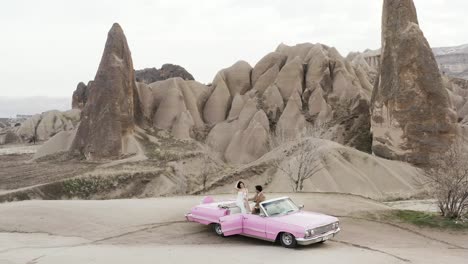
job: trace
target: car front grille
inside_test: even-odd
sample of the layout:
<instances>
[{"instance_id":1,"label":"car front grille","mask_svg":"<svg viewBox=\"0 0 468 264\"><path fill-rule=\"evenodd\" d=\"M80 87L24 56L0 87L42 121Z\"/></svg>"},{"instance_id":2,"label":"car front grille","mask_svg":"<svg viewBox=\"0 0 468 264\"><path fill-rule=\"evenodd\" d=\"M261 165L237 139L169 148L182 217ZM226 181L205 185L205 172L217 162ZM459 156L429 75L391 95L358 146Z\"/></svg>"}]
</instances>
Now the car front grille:
<instances>
[{"instance_id":1,"label":"car front grille","mask_svg":"<svg viewBox=\"0 0 468 264\"><path fill-rule=\"evenodd\" d=\"M314 229L315 235L319 235L327 233L333 230L334 230L333 225L334 224L330 224L328 225L327 225L320 227Z\"/></svg>"}]
</instances>

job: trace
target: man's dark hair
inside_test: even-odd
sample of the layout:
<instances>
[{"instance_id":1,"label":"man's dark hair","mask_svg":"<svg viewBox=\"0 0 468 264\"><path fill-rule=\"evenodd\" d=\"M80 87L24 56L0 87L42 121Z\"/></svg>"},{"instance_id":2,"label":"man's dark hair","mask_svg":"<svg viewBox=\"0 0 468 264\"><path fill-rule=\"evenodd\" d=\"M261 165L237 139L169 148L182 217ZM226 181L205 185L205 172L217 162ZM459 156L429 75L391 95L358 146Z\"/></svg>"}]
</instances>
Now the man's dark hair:
<instances>
[{"instance_id":1,"label":"man's dark hair","mask_svg":"<svg viewBox=\"0 0 468 264\"><path fill-rule=\"evenodd\" d=\"M241 182L243 185L243 182L241 181L240 180L237 184L237 188L240 189Z\"/></svg>"},{"instance_id":2,"label":"man's dark hair","mask_svg":"<svg viewBox=\"0 0 468 264\"><path fill-rule=\"evenodd\" d=\"M263 187L260 185L259 185L255 186L255 187L257 191L262 192L263 191Z\"/></svg>"}]
</instances>

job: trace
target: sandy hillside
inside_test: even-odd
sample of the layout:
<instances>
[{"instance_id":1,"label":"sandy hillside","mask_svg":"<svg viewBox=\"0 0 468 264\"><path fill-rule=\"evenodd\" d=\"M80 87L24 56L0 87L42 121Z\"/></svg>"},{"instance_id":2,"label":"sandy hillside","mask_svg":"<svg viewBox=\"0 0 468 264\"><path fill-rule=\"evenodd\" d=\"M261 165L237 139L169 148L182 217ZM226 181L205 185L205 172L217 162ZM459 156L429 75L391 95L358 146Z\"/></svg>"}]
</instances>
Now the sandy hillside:
<instances>
[{"instance_id":1,"label":"sandy hillside","mask_svg":"<svg viewBox=\"0 0 468 264\"><path fill-rule=\"evenodd\" d=\"M269 191L276 192L292 192L292 180L281 170L277 170L278 165L285 167L305 149L297 146L304 144L317 146L316 155L320 156L321 169L312 177L304 182L304 192L333 192L354 194L381 200L399 198L407 198L418 194L422 192L420 183L422 171L406 163L379 158L330 141L311 138L288 143L271 151L258 160L240 168L236 171L247 171L258 168L264 169L264 173L238 174L233 173L223 176L208 189L207 193L226 193L231 191L236 181L242 178L251 186L258 184L266 185ZM300 165L292 163L296 168ZM279 164L273 161L280 160Z\"/></svg>"},{"instance_id":2,"label":"sandy hillside","mask_svg":"<svg viewBox=\"0 0 468 264\"><path fill-rule=\"evenodd\" d=\"M184 222L184 215L190 207L198 203L202 197L197 196L135 200L85 201L30 201L0 204L0 263L11 264L33 263L37 264L88 263L185 263L210 263L219 262L221 255L223 263L264 263L265 257L269 259L269 263L281 263L307 260L311 262L332 263L464 263L468 257L468 235L419 229L413 227L390 225L385 223L366 220L361 211L378 213L390 209L385 205L357 196L326 194L297 194L291 196L297 203L304 203L306 209L339 216L342 223L342 232L332 240L324 244L289 250L268 242L242 237L221 238L214 235L210 229L202 225ZM224 195L215 197L222 200L233 196ZM285 195L268 193L268 197L276 197Z\"/></svg>"},{"instance_id":3,"label":"sandy hillside","mask_svg":"<svg viewBox=\"0 0 468 264\"><path fill-rule=\"evenodd\" d=\"M86 162L68 158L64 153L31 161L32 154L10 155L0 155L0 165L3 169L0 175L0 188L4 195L0 194L0 201L6 201L36 199L94 199L137 198L207 193L212 194L230 193L237 180L245 180L251 190L257 184L262 184L269 192L292 192L291 180L278 166L287 167L290 163L297 167L294 163L304 150L302 146L313 146L321 169L309 179L304 182L303 192L330 192L355 194L380 200L404 199L420 195L423 191L418 183L421 178L421 171L409 164L382 159L330 141L311 138L287 142L272 150L256 161L243 165L235 165L226 163L215 154L209 147L192 140L176 140L164 133L142 134L139 140L145 159L135 159L131 156L119 161L105 162Z\"/></svg>"}]
</instances>

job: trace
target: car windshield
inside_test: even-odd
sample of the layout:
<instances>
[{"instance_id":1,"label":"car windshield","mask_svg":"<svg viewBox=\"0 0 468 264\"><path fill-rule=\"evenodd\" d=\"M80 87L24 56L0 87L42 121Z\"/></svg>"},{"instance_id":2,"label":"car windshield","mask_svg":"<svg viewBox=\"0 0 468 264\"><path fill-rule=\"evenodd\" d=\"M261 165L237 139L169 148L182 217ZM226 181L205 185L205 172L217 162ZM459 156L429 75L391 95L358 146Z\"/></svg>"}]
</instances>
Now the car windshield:
<instances>
[{"instance_id":1,"label":"car windshield","mask_svg":"<svg viewBox=\"0 0 468 264\"><path fill-rule=\"evenodd\" d=\"M263 207L268 215L268 216L283 215L293 212L297 211L300 209L288 198L284 198L286 199L277 200L269 202L263 203L262 204Z\"/></svg>"}]
</instances>

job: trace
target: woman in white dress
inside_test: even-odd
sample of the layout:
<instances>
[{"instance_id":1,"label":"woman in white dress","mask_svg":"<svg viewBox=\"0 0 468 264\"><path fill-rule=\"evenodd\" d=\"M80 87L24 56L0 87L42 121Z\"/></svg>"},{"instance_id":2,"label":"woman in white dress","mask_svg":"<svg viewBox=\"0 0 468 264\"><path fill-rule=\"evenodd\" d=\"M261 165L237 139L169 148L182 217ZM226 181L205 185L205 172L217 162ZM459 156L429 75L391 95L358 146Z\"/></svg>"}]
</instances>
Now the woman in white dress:
<instances>
[{"instance_id":1,"label":"woman in white dress","mask_svg":"<svg viewBox=\"0 0 468 264\"><path fill-rule=\"evenodd\" d=\"M250 212L250 207L248 203L248 191L245 185L242 181L238 181L236 185L237 194L236 205L241 209L241 213L244 214Z\"/></svg>"}]
</instances>

